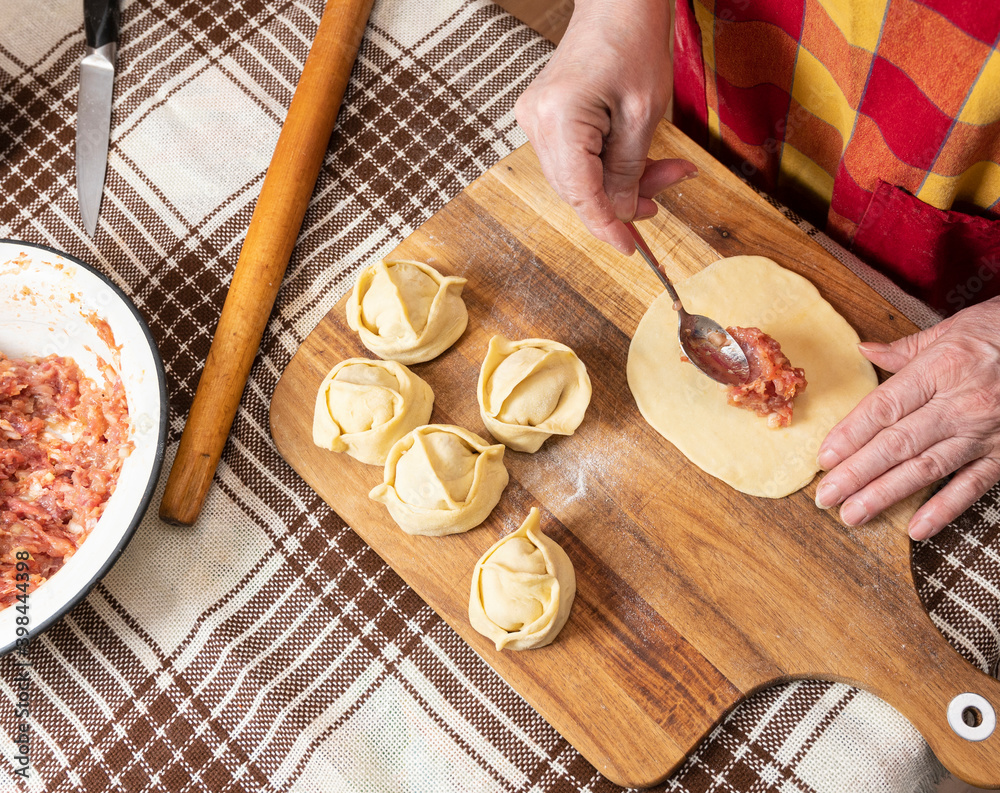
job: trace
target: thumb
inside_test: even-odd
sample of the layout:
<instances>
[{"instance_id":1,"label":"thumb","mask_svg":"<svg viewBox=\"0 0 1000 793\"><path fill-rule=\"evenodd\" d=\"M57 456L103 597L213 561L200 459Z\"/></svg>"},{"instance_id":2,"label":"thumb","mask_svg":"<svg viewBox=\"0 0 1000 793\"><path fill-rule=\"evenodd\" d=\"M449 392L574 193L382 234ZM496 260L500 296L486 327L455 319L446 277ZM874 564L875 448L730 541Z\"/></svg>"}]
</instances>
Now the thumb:
<instances>
[{"instance_id":1,"label":"thumb","mask_svg":"<svg viewBox=\"0 0 1000 793\"><path fill-rule=\"evenodd\" d=\"M928 329L899 339L889 344L877 342L864 342L858 345L860 352L873 364L891 373L896 373L941 336L951 324L951 320L946 320Z\"/></svg>"},{"instance_id":2,"label":"thumb","mask_svg":"<svg viewBox=\"0 0 1000 793\"><path fill-rule=\"evenodd\" d=\"M616 217L624 221L632 220L635 214L639 195L639 185L647 164L647 156L652 134L617 134L614 130L607 140L602 156L604 167L604 190L610 200Z\"/></svg>"},{"instance_id":3,"label":"thumb","mask_svg":"<svg viewBox=\"0 0 1000 793\"><path fill-rule=\"evenodd\" d=\"M670 159L658 160L648 159L639 183L639 196L646 198L653 198L670 186L679 182L697 177L699 172L696 165L684 159Z\"/></svg>"},{"instance_id":4,"label":"thumb","mask_svg":"<svg viewBox=\"0 0 1000 793\"><path fill-rule=\"evenodd\" d=\"M646 166L639 183L638 199L635 219L643 219L654 216L657 212L657 207L652 199L657 195L672 185L688 179L696 178L699 172L697 166L687 160L679 159L653 160L647 159Z\"/></svg>"}]
</instances>

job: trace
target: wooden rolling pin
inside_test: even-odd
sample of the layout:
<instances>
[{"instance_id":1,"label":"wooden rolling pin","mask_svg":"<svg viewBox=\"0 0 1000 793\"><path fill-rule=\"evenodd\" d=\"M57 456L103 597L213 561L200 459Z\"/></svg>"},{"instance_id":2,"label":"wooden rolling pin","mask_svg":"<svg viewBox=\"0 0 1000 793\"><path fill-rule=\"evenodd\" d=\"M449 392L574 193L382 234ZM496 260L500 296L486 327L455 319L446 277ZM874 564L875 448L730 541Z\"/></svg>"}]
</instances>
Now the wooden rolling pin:
<instances>
[{"instance_id":1,"label":"wooden rolling pin","mask_svg":"<svg viewBox=\"0 0 1000 793\"><path fill-rule=\"evenodd\" d=\"M192 525L197 518L212 481L263 334L312 195L374 0L328 0L284 123L257 202L163 496L159 512L161 519L176 525Z\"/></svg>"}]
</instances>

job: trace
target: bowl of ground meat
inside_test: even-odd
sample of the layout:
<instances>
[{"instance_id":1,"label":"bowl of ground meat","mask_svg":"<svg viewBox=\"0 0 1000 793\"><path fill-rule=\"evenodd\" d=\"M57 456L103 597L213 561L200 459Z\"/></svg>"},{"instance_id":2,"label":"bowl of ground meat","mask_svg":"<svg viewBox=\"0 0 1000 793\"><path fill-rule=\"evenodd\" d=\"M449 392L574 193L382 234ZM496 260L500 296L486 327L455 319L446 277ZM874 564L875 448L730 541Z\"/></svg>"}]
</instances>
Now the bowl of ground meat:
<instances>
[{"instance_id":1,"label":"bowl of ground meat","mask_svg":"<svg viewBox=\"0 0 1000 793\"><path fill-rule=\"evenodd\" d=\"M168 409L163 365L148 326L126 295L99 270L75 258L40 245L0 239L0 655L7 652L48 627L79 602L119 557L148 508L162 466Z\"/></svg>"}]
</instances>

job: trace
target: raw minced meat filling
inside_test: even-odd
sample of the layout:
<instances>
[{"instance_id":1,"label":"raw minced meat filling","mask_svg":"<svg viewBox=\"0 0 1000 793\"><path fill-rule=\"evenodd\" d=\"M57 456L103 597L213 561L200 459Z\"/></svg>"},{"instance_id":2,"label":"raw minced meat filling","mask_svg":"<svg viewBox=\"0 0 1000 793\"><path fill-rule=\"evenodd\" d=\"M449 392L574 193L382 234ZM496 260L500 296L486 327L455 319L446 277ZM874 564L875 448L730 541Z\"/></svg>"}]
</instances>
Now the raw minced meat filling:
<instances>
[{"instance_id":1,"label":"raw minced meat filling","mask_svg":"<svg viewBox=\"0 0 1000 793\"><path fill-rule=\"evenodd\" d=\"M17 596L15 565L18 551L29 553L30 592L56 572L79 547L97 523L115 487L123 461L131 451L127 402L121 379L110 365L105 365L103 386L86 377L72 358L53 355L43 358L11 359L0 353L0 609L12 604Z\"/></svg>"},{"instance_id":2,"label":"raw minced meat filling","mask_svg":"<svg viewBox=\"0 0 1000 793\"><path fill-rule=\"evenodd\" d=\"M750 376L746 384L729 387L728 404L752 410L766 419L770 428L788 427L792 419L794 398L806 388L807 382L802 368L794 368L781 350L780 344L758 328L731 327L726 329L745 353L750 367Z\"/></svg>"}]
</instances>

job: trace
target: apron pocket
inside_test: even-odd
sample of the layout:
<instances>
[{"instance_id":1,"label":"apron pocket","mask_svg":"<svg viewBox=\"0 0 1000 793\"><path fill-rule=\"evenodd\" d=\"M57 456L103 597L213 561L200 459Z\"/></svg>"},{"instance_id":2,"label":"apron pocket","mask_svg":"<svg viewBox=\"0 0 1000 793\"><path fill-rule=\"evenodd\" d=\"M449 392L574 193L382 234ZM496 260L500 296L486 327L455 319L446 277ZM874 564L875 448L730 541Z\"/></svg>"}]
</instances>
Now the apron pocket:
<instances>
[{"instance_id":1,"label":"apron pocket","mask_svg":"<svg viewBox=\"0 0 1000 793\"><path fill-rule=\"evenodd\" d=\"M880 180L853 238L852 249L860 257L881 270L907 291L946 315L1000 294L1000 220L993 220L952 210L941 210L927 204L900 187Z\"/></svg>"}]
</instances>

